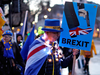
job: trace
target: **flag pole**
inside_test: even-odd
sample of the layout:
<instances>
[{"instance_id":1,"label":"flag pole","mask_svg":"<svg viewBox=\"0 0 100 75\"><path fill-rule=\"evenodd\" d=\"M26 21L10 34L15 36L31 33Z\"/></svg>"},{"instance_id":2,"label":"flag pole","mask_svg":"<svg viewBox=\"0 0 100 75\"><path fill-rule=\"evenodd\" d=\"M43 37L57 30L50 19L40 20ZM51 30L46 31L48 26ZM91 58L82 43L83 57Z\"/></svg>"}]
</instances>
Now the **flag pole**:
<instances>
[{"instance_id":1,"label":"flag pole","mask_svg":"<svg viewBox=\"0 0 100 75\"><path fill-rule=\"evenodd\" d=\"M23 25L23 30L22 37L23 35L23 40L22 44L23 44L25 36L25 30L27 18L28 14L28 10L26 10L25 17Z\"/></svg>"},{"instance_id":2,"label":"flag pole","mask_svg":"<svg viewBox=\"0 0 100 75\"><path fill-rule=\"evenodd\" d=\"M75 75L75 65L76 59L76 55L74 55L73 60L73 64L72 71L72 75Z\"/></svg>"}]
</instances>

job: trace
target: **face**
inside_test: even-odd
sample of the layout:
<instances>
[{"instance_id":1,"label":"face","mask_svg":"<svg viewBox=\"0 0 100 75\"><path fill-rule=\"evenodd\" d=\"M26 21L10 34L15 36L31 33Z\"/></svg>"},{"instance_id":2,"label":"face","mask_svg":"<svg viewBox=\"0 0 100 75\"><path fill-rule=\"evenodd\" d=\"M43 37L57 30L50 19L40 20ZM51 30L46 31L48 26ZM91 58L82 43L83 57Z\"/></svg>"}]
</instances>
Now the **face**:
<instances>
[{"instance_id":1,"label":"face","mask_svg":"<svg viewBox=\"0 0 100 75\"><path fill-rule=\"evenodd\" d=\"M4 35L3 38L4 42L6 43L10 41L11 40L11 36L9 35Z\"/></svg>"},{"instance_id":2,"label":"face","mask_svg":"<svg viewBox=\"0 0 100 75\"><path fill-rule=\"evenodd\" d=\"M20 36L19 36L17 37L17 41L19 41L23 38Z\"/></svg>"},{"instance_id":3,"label":"face","mask_svg":"<svg viewBox=\"0 0 100 75\"><path fill-rule=\"evenodd\" d=\"M48 37L48 40L51 42L53 42L57 40L60 35L60 32L46 32Z\"/></svg>"}]
</instances>

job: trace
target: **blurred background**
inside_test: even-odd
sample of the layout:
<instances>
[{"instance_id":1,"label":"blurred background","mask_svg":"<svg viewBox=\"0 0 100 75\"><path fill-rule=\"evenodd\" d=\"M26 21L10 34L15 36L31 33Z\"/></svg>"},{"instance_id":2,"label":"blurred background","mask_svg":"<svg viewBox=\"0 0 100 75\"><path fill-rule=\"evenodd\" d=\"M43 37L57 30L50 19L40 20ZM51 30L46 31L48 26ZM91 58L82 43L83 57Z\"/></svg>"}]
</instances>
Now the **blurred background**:
<instances>
[{"instance_id":1,"label":"blurred background","mask_svg":"<svg viewBox=\"0 0 100 75\"><path fill-rule=\"evenodd\" d=\"M96 18L95 24L93 37L95 38L99 38L100 36L100 13L99 15L100 11L100 3L99 5L100 1L98 0L0 0L0 7L3 9L6 20L6 24L3 27L4 32L5 30L10 29L14 32L20 32L23 25L24 19L25 17L25 13L27 9L28 11L27 27L26 35L27 34L29 34L30 33L33 26L35 25L35 33L36 33L39 26L44 26L44 20L48 18L51 19L60 19L61 23L62 23L63 12L64 6L65 1L74 2L80 2L84 3L97 4L98 6L98 8Z\"/></svg>"}]
</instances>

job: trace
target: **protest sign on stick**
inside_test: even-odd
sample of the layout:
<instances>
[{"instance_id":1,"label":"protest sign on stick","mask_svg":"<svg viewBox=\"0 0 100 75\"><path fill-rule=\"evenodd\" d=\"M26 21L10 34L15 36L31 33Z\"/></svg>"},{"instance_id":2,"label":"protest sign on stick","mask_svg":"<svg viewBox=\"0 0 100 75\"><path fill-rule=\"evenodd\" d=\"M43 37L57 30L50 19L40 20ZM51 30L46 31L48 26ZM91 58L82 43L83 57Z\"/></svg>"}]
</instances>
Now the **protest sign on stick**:
<instances>
[{"instance_id":1,"label":"protest sign on stick","mask_svg":"<svg viewBox=\"0 0 100 75\"><path fill-rule=\"evenodd\" d=\"M59 45L64 47L71 48L75 49L84 50L90 51L91 45L93 34L95 22L97 9L98 5L94 4L77 3L75 3L77 2L65 2L64 10L63 14L63 18L62 23L63 33L62 31L60 37L60 41ZM76 58L76 57L75 55L73 60L77 59ZM75 61L72 63L74 63L74 69L75 67ZM72 74L74 75L74 73Z\"/></svg>"},{"instance_id":2,"label":"protest sign on stick","mask_svg":"<svg viewBox=\"0 0 100 75\"><path fill-rule=\"evenodd\" d=\"M62 31L60 37L60 41L59 45L64 47L73 48L85 50L90 51L91 45L93 34L95 22L97 9L98 6L95 4L90 4L71 2L66 2L65 5L63 15L62 23L63 33Z\"/></svg>"}]
</instances>

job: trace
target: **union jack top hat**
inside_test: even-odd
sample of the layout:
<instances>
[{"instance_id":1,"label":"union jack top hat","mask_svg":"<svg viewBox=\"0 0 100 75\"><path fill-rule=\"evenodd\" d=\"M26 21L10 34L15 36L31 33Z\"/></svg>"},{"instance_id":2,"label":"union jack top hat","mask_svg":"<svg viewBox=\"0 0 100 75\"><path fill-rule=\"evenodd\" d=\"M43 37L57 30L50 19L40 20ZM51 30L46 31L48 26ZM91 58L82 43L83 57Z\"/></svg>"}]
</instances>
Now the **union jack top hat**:
<instances>
[{"instance_id":1,"label":"union jack top hat","mask_svg":"<svg viewBox=\"0 0 100 75\"><path fill-rule=\"evenodd\" d=\"M56 32L60 32L64 30L61 28L60 27L60 20L56 19L47 19L45 20L45 24L44 28L41 29L44 31Z\"/></svg>"}]
</instances>

